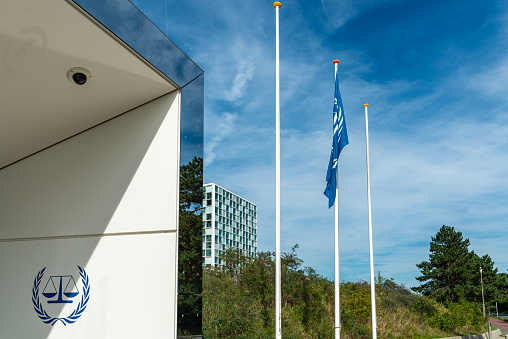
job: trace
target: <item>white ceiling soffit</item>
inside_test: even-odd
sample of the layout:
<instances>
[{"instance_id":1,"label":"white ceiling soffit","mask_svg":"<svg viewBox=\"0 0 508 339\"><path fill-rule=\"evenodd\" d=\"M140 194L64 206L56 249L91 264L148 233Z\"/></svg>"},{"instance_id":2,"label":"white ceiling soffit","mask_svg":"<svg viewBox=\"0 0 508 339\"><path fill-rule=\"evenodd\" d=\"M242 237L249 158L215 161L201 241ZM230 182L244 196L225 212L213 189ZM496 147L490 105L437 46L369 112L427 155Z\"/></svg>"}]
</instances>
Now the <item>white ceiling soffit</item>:
<instances>
[{"instance_id":1,"label":"white ceiling soffit","mask_svg":"<svg viewBox=\"0 0 508 339\"><path fill-rule=\"evenodd\" d=\"M176 89L174 85L149 66L125 46L79 10L64 0L1 0L0 5L0 169L10 164L73 135ZM67 74L72 67L83 67L92 74L84 85L76 85L68 79Z\"/></svg>"}]
</instances>

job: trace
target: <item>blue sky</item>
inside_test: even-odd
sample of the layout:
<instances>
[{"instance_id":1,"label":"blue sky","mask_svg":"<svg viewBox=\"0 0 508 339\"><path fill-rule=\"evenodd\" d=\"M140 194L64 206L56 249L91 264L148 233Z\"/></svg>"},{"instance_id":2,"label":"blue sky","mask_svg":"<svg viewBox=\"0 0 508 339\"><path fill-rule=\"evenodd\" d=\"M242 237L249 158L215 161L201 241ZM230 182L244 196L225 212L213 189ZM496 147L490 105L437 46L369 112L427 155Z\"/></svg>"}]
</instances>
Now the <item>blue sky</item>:
<instances>
[{"instance_id":1,"label":"blue sky","mask_svg":"<svg viewBox=\"0 0 508 339\"><path fill-rule=\"evenodd\" d=\"M417 286L417 263L428 259L430 239L443 224L453 226L471 241L470 249L481 255L489 254L503 273L508 267L508 7L504 1L431 0L427 1L354 0L288 1L282 1L280 13L281 141L281 209L282 251L289 251L294 244L299 244L299 255L307 265L333 280L333 209L329 209L323 192L331 144L334 74L332 60L339 59L339 78L350 143L342 152L339 162L341 281L369 280L368 214L366 192L365 137L364 103L369 103L370 153L375 272L409 286ZM215 182L258 205L258 248L262 251L275 251L275 12L272 1L214 1L132 0L142 11L205 71L205 182Z\"/></svg>"}]
</instances>

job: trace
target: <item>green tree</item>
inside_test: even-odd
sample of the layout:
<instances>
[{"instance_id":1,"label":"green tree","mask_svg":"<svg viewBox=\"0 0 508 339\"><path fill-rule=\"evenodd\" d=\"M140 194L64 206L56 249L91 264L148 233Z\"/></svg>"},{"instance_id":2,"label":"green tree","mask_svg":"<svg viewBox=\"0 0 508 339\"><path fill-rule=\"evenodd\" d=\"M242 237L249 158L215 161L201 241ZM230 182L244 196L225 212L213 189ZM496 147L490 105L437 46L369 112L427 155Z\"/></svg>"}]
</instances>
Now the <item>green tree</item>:
<instances>
[{"instance_id":1,"label":"green tree","mask_svg":"<svg viewBox=\"0 0 508 339\"><path fill-rule=\"evenodd\" d=\"M195 157L186 165L182 165L180 169L180 199L179 203L180 209L180 213L187 211L201 214L203 195L203 158L199 157Z\"/></svg>"},{"instance_id":2,"label":"green tree","mask_svg":"<svg viewBox=\"0 0 508 339\"><path fill-rule=\"evenodd\" d=\"M508 276L504 273L499 274L492 259L488 254L479 257L474 251L468 252L469 240L462 237L462 233L457 231L452 227L443 225L430 244L430 250L429 261L424 261L416 266L421 270L422 276L415 278L423 284L411 289L441 302L461 302L482 303L482 277L485 304L487 309L494 306L496 302L503 303L508 301ZM482 270L482 275L480 275L480 266Z\"/></svg>"},{"instance_id":3,"label":"green tree","mask_svg":"<svg viewBox=\"0 0 508 339\"><path fill-rule=\"evenodd\" d=\"M508 274L506 273L499 273L496 277L496 285L497 289L495 298L494 303L495 304L496 300L498 303L498 308L499 312L507 312L508 310Z\"/></svg>"},{"instance_id":4,"label":"green tree","mask_svg":"<svg viewBox=\"0 0 508 339\"><path fill-rule=\"evenodd\" d=\"M203 327L205 336L213 338L272 338L274 331L274 314L275 302L274 298L275 268L274 254L269 252L259 252L255 258L246 257L241 251L227 250L222 253L223 266L207 267L204 274L204 310ZM333 308L333 283L319 275L311 268L301 268L303 261L297 257L295 245L290 253L281 253L282 273L282 325L287 337L298 339L331 338L333 334L333 316L329 313Z\"/></svg>"},{"instance_id":5,"label":"green tree","mask_svg":"<svg viewBox=\"0 0 508 339\"><path fill-rule=\"evenodd\" d=\"M181 333L201 333L202 311L202 296L201 298L202 287L202 215L203 158L194 157L188 164L181 166L180 173L179 229L178 277L178 328Z\"/></svg>"},{"instance_id":6,"label":"green tree","mask_svg":"<svg viewBox=\"0 0 508 339\"><path fill-rule=\"evenodd\" d=\"M494 267L494 263L489 255L479 256L474 251L470 251L470 260L468 268L469 270L469 279L462 282L461 286L456 289L461 299L471 302L482 303L481 277L480 272L480 266L482 270L484 297L487 306L495 302L496 294L498 287L496 284L498 280L497 276L498 270Z\"/></svg>"},{"instance_id":7,"label":"green tree","mask_svg":"<svg viewBox=\"0 0 508 339\"><path fill-rule=\"evenodd\" d=\"M229 248L221 253L220 258L224 265L219 266L221 270L232 278L236 281L241 274L244 269L246 265L251 259L247 257L241 251L233 248Z\"/></svg>"},{"instance_id":8,"label":"green tree","mask_svg":"<svg viewBox=\"0 0 508 339\"><path fill-rule=\"evenodd\" d=\"M415 278L422 283L420 286L411 288L414 291L429 296L438 301L458 302L463 291L464 282L470 280L473 273L471 255L468 250L469 244L469 239L463 239L462 233L455 231L454 227L447 226L443 225L435 236L431 238L429 261L424 261L416 265L421 271L422 276Z\"/></svg>"}]
</instances>

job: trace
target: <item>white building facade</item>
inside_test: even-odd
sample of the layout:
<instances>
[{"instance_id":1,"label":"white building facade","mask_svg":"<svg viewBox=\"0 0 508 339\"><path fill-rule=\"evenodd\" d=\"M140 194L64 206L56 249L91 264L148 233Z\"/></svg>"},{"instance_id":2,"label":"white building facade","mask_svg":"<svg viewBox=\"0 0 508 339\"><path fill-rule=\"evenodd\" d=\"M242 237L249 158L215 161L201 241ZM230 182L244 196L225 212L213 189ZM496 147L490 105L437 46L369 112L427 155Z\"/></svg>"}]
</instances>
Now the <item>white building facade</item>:
<instances>
[{"instance_id":1,"label":"white building facade","mask_svg":"<svg viewBox=\"0 0 508 339\"><path fill-rule=\"evenodd\" d=\"M178 262L179 235L180 167L195 157L202 157L203 132L204 72L129 0L1 0L0 5L0 323L0 338L82 339L95 338L122 339L164 339L177 337L178 323L186 309L176 307L179 299Z\"/></svg>"},{"instance_id":2,"label":"white building facade","mask_svg":"<svg viewBox=\"0 0 508 339\"><path fill-rule=\"evenodd\" d=\"M256 256L257 250L257 206L243 198L213 183L204 185L203 194L203 246L202 253L204 265L209 265L213 266L223 264L222 259L220 257L224 251L231 248L241 251L246 256L252 258Z\"/></svg>"}]
</instances>

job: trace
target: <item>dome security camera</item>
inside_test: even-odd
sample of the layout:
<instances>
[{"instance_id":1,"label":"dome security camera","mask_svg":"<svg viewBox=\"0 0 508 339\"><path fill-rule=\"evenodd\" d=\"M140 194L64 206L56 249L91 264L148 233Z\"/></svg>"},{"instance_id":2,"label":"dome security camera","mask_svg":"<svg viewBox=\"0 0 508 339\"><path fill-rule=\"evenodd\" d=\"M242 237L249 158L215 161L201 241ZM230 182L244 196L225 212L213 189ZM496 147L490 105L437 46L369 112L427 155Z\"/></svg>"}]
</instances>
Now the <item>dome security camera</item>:
<instances>
[{"instance_id":1,"label":"dome security camera","mask_svg":"<svg viewBox=\"0 0 508 339\"><path fill-rule=\"evenodd\" d=\"M92 75L91 74L87 69L80 67L72 67L67 73L67 77L69 81L77 85L84 85Z\"/></svg>"}]
</instances>

